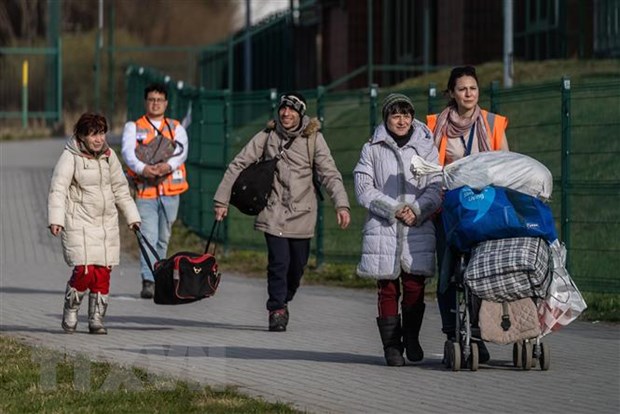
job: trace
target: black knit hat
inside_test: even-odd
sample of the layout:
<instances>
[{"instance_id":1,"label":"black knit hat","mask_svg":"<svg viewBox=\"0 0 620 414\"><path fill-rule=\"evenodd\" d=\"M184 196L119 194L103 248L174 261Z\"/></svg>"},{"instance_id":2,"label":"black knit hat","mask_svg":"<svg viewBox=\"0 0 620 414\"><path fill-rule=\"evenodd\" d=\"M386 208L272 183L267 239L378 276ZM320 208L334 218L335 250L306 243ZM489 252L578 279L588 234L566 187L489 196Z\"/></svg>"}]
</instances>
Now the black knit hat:
<instances>
[{"instance_id":1,"label":"black knit hat","mask_svg":"<svg viewBox=\"0 0 620 414\"><path fill-rule=\"evenodd\" d=\"M410 98L405 95L398 93L391 93L384 99L383 104L382 113L383 121L386 122L389 115L393 113L393 109L394 105L400 104L401 107L405 107L409 106L411 111L411 115L414 116L415 110L413 103Z\"/></svg>"},{"instance_id":2,"label":"black knit hat","mask_svg":"<svg viewBox=\"0 0 620 414\"><path fill-rule=\"evenodd\" d=\"M278 110L279 110L283 107L289 107L299 113L300 117L304 117L307 108L306 101L304 97L300 93L296 92L287 92L281 96L279 105Z\"/></svg>"}]
</instances>

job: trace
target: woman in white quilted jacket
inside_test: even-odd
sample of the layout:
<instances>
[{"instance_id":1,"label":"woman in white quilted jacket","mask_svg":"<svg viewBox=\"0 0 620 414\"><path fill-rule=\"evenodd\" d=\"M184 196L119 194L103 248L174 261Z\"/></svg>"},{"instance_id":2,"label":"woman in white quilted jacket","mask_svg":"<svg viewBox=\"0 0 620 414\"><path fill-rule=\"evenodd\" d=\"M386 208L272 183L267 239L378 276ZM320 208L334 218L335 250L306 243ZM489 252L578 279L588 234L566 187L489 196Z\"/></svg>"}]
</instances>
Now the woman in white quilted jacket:
<instances>
[{"instance_id":1,"label":"woman in white quilted jacket","mask_svg":"<svg viewBox=\"0 0 620 414\"><path fill-rule=\"evenodd\" d=\"M377 323L383 345L386 363L390 366L401 366L405 364L403 351L411 362L421 361L424 355L419 340L419 334L425 309L424 292L426 278L435 276L435 228L431 217L441 205L441 177L437 175L417 178L410 172L409 164L413 155L417 155L430 162L438 162L438 152L434 144L430 130L421 122L414 118L414 105L407 96L400 94L390 94L385 99L382 110L383 122L376 128L372 137L363 147L359 161L354 170L355 190L358 203L368 210L363 232L362 256L356 270L359 276L377 279L378 293L378 312Z\"/></svg>"},{"instance_id":2,"label":"woman in white quilted jacket","mask_svg":"<svg viewBox=\"0 0 620 414\"><path fill-rule=\"evenodd\" d=\"M53 236L61 235L64 258L68 265L74 267L66 288L62 322L62 327L67 334L75 332L78 320L77 315L83 297L89 289L89 334L107 334L103 321L108 303L111 268L119 263L120 253L120 242L117 207L122 211L130 227L135 230L139 227L141 220L119 160L106 143L107 121L101 114L84 113L74 127L74 134L67 142L53 172L48 199L48 227Z\"/></svg>"}]
</instances>

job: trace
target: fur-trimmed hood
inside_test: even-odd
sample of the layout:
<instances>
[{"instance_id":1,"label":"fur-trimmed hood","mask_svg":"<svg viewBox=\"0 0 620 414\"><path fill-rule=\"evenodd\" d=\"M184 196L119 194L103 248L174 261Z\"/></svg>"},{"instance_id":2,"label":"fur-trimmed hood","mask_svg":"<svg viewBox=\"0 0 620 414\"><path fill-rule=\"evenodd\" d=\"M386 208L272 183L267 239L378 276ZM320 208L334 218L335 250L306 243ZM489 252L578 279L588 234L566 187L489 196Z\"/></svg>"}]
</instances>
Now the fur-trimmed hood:
<instances>
[{"instance_id":1,"label":"fur-trimmed hood","mask_svg":"<svg viewBox=\"0 0 620 414\"><path fill-rule=\"evenodd\" d=\"M321 124L318 118L314 117L310 118L306 116L303 117L309 119L306 126L302 132L300 136L308 137L317 132L321 129ZM276 121L272 119L272 120L268 121L266 125L265 132L269 132L276 129ZM303 122L303 119L300 121Z\"/></svg>"}]
</instances>

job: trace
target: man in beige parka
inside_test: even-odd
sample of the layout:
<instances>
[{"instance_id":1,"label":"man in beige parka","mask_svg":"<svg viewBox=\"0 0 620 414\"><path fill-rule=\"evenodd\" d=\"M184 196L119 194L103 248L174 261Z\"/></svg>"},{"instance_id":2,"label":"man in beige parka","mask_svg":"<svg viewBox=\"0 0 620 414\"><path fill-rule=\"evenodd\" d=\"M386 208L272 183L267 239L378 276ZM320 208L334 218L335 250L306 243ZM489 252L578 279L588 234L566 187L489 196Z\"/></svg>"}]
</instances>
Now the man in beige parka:
<instances>
[{"instance_id":1,"label":"man in beige parka","mask_svg":"<svg viewBox=\"0 0 620 414\"><path fill-rule=\"evenodd\" d=\"M281 154L274 177L273 188L266 207L255 219L255 229L264 232L268 251L268 298L266 306L269 313L269 331L286 331L289 317L288 304L293 298L298 288L309 257L311 240L313 236L317 217L317 196L313 181L313 168L319 181L330 197L336 210L338 225L344 230L350 223L350 206L340 173L337 168L328 146L321 132L319 119L306 117L306 102L303 96L295 91L281 95L277 119L270 121L267 128L256 134L231 162L214 196L215 219L221 221L226 217L233 184L243 169L261 159L271 159Z\"/></svg>"}]
</instances>

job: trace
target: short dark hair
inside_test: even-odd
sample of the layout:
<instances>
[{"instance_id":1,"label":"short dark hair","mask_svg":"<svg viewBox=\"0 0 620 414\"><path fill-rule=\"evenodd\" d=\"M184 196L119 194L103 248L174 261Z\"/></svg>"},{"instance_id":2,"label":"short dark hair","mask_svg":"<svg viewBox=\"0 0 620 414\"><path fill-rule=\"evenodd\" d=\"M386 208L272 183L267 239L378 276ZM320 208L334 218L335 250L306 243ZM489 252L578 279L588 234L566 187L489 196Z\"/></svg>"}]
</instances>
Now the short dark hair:
<instances>
[{"instance_id":1,"label":"short dark hair","mask_svg":"<svg viewBox=\"0 0 620 414\"><path fill-rule=\"evenodd\" d=\"M80 140L82 140L89 135L103 133L107 133L108 129L107 119L103 115L96 113L88 113L88 112L81 115L74 127L74 136Z\"/></svg>"},{"instance_id":2,"label":"short dark hair","mask_svg":"<svg viewBox=\"0 0 620 414\"><path fill-rule=\"evenodd\" d=\"M144 89L144 99L146 100L148 96L149 93L153 92L157 92L163 94L167 101L168 97L168 92L167 87L165 84L161 83L153 83L149 85Z\"/></svg>"}]
</instances>

